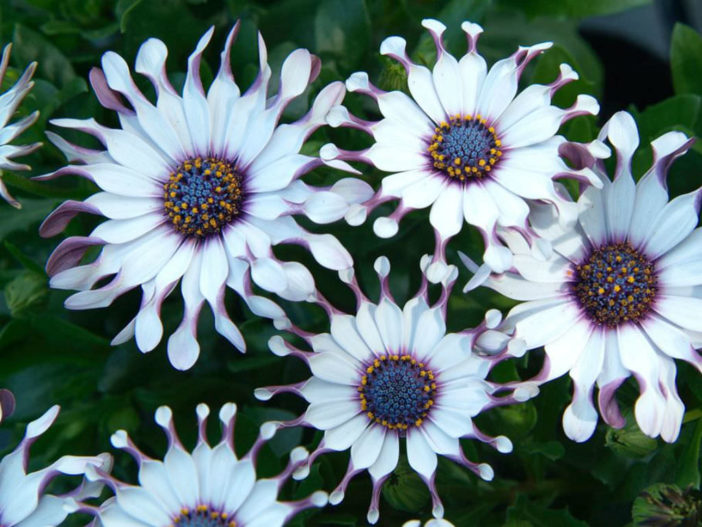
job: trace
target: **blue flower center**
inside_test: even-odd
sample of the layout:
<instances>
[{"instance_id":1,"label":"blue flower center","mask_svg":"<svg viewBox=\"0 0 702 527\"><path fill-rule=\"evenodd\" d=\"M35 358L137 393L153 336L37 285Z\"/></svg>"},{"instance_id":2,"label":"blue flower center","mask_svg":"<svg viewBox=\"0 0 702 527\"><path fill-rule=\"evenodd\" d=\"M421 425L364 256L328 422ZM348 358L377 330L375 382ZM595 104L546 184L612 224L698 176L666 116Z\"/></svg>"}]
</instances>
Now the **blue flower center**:
<instances>
[{"instance_id":1,"label":"blue flower center","mask_svg":"<svg viewBox=\"0 0 702 527\"><path fill-rule=\"evenodd\" d=\"M434 403L436 385L433 372L420 362L408 355L384 355L377 358L367 366L358 389L362 409L371 420L390 429L406 430L411 426L420 426Z\"/></svg>"},{"instance_id":2,"label":"blue flower center","mask_svg":"<svg viewBox=\"0 0 702 527\"><path fill-rule=\"evenodd\" d=\"M230 518L229 514L216 511L205 505L198 505L195 509L191 510L183 508L178 516L173 519L173 523L170 527L237 527L238 525L236 521Z\"/></svg>"},{"instance_id":3,"label":"blue flower center","mask_svg":"<svg viewBox=\"0 0 702 527\"><path fill-rule=\"evenodd\" d=\"M636 322L647 315L655 298L657 290L657 278L654 264L627 242L602 245L595 249L581 264L573 266L572 270L575 280L572 284L572 291L582 307L593 322L599 325L604 324L613 328L625 322Z\"/></svg>"},{"instance_id":4,"label":"blue flower center","mask_svg":"<svg viewBox=\"0 0 702 527\"><path fill-rule=\"evenodd\" d=\"M202 158L198 157L184 162L171 173L169 179L164 185L164 210L176 230L186 236L206 237L214 233L218 233L240 213L243 196L242 185L242 177L229 162L213 158Z\"/></svg>"},{"instance_id":5,"label":"blue flower center","mask_svg":"<svg viewBox=\"0 0 702 527\"><path fill-rule=\"evenodd\" d=\"M469 115L464 116L456 115L448 122L442 122L435 130L432 141L427 150L430 156L433 166L450 178L463 182L471 178L481 178L487 176L497 163L502 155L501 144L493 127L487 125L487 121L479 115L473 117Z\"/></svg>"}]
</instances>

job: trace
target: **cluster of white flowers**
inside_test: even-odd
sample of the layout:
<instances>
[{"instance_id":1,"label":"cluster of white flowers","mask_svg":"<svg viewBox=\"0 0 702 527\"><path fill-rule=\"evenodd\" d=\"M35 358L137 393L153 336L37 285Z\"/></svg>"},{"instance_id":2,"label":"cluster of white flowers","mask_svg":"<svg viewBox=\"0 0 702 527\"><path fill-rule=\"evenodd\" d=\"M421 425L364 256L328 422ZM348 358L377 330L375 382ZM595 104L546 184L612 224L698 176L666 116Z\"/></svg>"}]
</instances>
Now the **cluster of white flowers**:
<instances>
[{"instance_id":1,"label":"cluster of white flowers","mask_svg":"<svg viewBox=\"0 0 702 527\"><path fill-rule=\"evenodd\" d=\"M367 470L373 482L368 522L378 521L380 488L397 466L403 440L408 462L431 490L433 525L448 525L435 482L438 455L445 456L489 481L495 474L489 465L467 459L459 440L474 438L506 454L513 448L509 438L487 436L474 425L473 418L492 407L519 403L537 395L542 384L569 373L574 395L563 415L563 430L574 441L585 441L593 435L600 414L609 427L625 425L614 392L633 374L641 391L633 411L643 433L672 443L679 435L684 407L676 391L676 358L702 369L702 255L702 231L697 228L701 190L667 200L666 173L673 160L687 151L693 141L676 131L653 140L653 166L636 183L630 165L640 139L632 116L622 111L611 117L592 144L575 144L556 134L566 120L600 110L594 98L581 94L569 109L551 105L553 93L579 76L565 63L552 83L517 89L524 67L552 43L524 47L488 68L476 47L482 27L465 21L468 50L458 61L443 46L444 25L435 20L424 20L438 52L433 70L410 60L402 37L384 39L379 52L398 61L406 69L409 92L379 90L362 71L322 88L304 118L279 125L285 106L308 89L320 71L320 60L303 49L294 50L282 64L277 95L268 96L271 72L263 39L259 36L259 73L252 85L242 93L229 66L238 23L228 35L217 74L206 91L200 77L200 59L214 32L210 28L190 56L182 94L171 86L165 68L167 49L162 41L150 38L139 48L134 69L154 85L155 102L140 91L125 60L108 51L89 77L100 104L116 112L120 127L111 129L91 119L54 119L51 124L93 135L105 148L89 150L47 133L71 163L39 179L78 174L101 189L84 201L65 201L41 224L41 236L58 235L79 212L107 217L89 235L64 238L46 266L53 287L78 291L66 300L67 309L104 308L125 292L141 286L142 298L138 314L112 341L116 345L134 337L141 352L151 352L163 338L160 305L179 285L185 307L181 324L168 336L167 353L174 368L189 369L198 359L197 323L203 303L210 304L216 331L243 353L246 341L224 306L227 289L233 289L253 314L266 318L309 348L301 349L278 334L268 342L274 355L299 357L310 368L310 379L293 385L259 388L255 396L262 400L290 391L309 403L303 415L294 420L265 423L251 451L238 459L232 442L236 405L224 404L219 415L224 430L221 443L210 447L206 435L207 405L198 405L199 440L190 454L178 440L168 406L155 413L169 440L163 462L144 455L122 430L112 436L113 445L131 454L139 465L139 485L126 484L110 476L111 457L63 458L40 472L26 474L28 445L55 420L57 407L29 425L22 445L0 463L0 526L58 525L69 512L89 513L109 526L251 527L280 525L302 509L340 503L353 476ZM409 210L427 208L436 239L435 252L420 259L422 281L417 293L402 305L394 300L388 284L391 263L383 256L374 265L381 284L379 300L368 299L355 279L352 256L335 236L305 231L294 216L322 225L342 219L359 226L380 204L399 201L391 215L374 219L373 230L380 238L394 237ZM447 259L446 247L465 222L483 234L483 264L459 254L473 275L464 292L484 285L520 302L504 317L492 308L479 326L451 334L446 327L448 302L459 272ZM298 446L280 476L256 480L255 460L259 449L279 428L303 425L323 431L323 439L311 454ZM285 481L306 478L314 460L328 452L351 450L347 473L329 496L319 491L297 503L277 500ZM278 260L272 247L285 243L301 245L325 268L335 270L357 299L355 314L343 313L317 291L312 272L299 262ZM5 127L31 83L33 64L0 100L0 168L21 169L8 158L36 148L6 145L37 118L35 114ZM300 154L307 137L323 125L353 127L372 136L372 145L360 152L324 144L317 156ZM294 324L280 305L254 291L254 286L288 301L314 302L328 313L329 333L312 334ZM535 377L502 385L487 379L492 366L539 348L546 350L543 367ZM368 122L341 105L347 91L369 96L377 103L381 120ZM42 495L47 480L59 473L85 477L75 492L62 496ZM327 187L310 186L300 178L322 164L352 174ZM351 160L388 172L375 190L359 178ZM15 406L10 394L0 391L0 418ZM89 502L106 485L115 495L97 506ZM577 180L582 190L575 199L559 179ZM604 160L612 155L617 158L614 176L609 178ZM101 247L94 261L84 261L87 250ZM0 80L6 69L9 50L4 49ZM0 195L16 205L1 183ZM440 289L438 300L430 302L432 288Z\"/></svg>"}]
</instances>

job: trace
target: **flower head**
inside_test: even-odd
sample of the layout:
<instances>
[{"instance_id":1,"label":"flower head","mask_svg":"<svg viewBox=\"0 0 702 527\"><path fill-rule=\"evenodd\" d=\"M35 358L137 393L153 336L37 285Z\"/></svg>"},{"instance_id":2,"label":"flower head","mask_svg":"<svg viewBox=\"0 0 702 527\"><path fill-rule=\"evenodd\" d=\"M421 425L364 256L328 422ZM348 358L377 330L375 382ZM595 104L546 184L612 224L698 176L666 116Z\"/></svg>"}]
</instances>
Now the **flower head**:
<instances>
[{"instance_id":1,"label":"flower head","mask_svg":"<svg viewBox=\"0 0 702 527\"><path fill-rule=\"evenodd\" d=\"M83 475L90 466L100 466L109 471L112 459L106 454L95 457L86 457L64 456L50 465L35 472L28 473L29 450L32 443L49 428L58 415L59 407L54 406L38 419L28 424L24 438L15 450L0 460L0 523L3 527L58 526L67 516L69 511L73 509L74 500L98 496L103 485L96 483L84 483L72 492L60 496L44 494L44 490L51 480L60 474L73 475Z\"/></svg>"},{"instance_id":2,"label":"flower head","mask_svg":"<svg viewBox=\"0 0 702 527\"><path fill-rule=\"evenodd\" d=\"M296 122L276 126L290 101L302 93L319 72L319 60L304 49L294 50L283 63L277 96L269 98L267 91L271 75L264 42L259 35L260 72L246 93L241 94L230 69L230 52L239 24L228 35L217 75L206 94L199 75L200 59L214 31L210 29L200 40L189 60L182 96L169 83L165 69L167 50L162 41L151 38L141 46L136 59L136 71L150 79L158 98L154 105L137 87L125 61L113 51L103 55L102 69L92 69L89 79L102 106L116 111L122 128L110 129L92 120L55 119L52 124L93 134L106 148L93 151L70 144L53 133L49 136L73 163L42 178L47 179L73 173L93 181L102 191L82 202L66 201L45 220L40 231L43 236L56 235L79 211L108 217L87 237L69 237L58 246L46 265L54 288L80 290L65 302L69 309L88 309L108 306L123 293L141 285L143 302L137 315L112 343L120 343L134 336L140 351L151 351L160 341L164 332L159 316L162 302L180 283L185 306L182 323L169 338L168 351L172 364L182 370L192 366L200 352L196 334L198 315L205 300L214 312L216 330L240 350L245 350L244 338L225 310L224 297L227 286L237 292L255 314L284 322L285 314L276 303L252 293L252 283L289 300L303 300L314 293L314 280L308 269L299 263L278 261L271 248L278 243L294 243L307 247L322 266L341 270L353 264L349 254L332 235L310 233L298 225L291 215L302 214L320 224L342 218L350 203L367 199L373 192L364 182L346 178L327 188L310 187L298 179L323 161L298 153L306 138L323 123L328 110L343 97L344 85L332 82L318 94L309 113ZM94 245L103 247L95 262L79 265L84 252ZM107 277L112 277L105 286L96 284ZM330 163L344 169L345 163Z\"/></svg>"},{"instance_id":3,"label":"flower head","mask_svg":"<svg viewBox=\"0 0 702 527\"><path fill-rule=\"evenodd\" d=\"M511 345L517 354L518 343L491 329L502 319L497 311L491 311L478 329L446 334L445 314L448 296L457 276L455 267L451 267L443 283L443 294L434 305L428 303L428 283L425 276L418 293L401 308L393 300L388 287L389 261L382 256L374 264L381 283L381 297L378 303L366 299L351 272L340 273L357 296L357 311L352 315L341 312L322 299L318 300L330 317L330 333L310 334L292 326L289 330L304 339L313 351L303 351L276 335L268 344L276 355L292 355L306 361L312 373L311 379L294 385L260 388L255 393L258 398L265 400L280 392L292 392L304 398L310 404L301 418L277 426L305 425L324 431L324 438L310 457L310 462L325 452L350 450L350 461L346 475L330 497L331 504L341 502L350 479L366 469L374 482L368 520L374 524L379 515L378 505L381 488L398 464L401 442L405 440L409 465L420 475L431 491L434 516L441 517L444 511L435 484L438 454L446 456L487 480L493 479L493 470L489 465L468 460L460 444L460 438L474 438L489 444L502 452L512 451L511 442L504 436L490 437L480 432L471 419L487 408L525 399L532 394L519 392L502 396L495 395L501 388L485 379L495 359L489 354L478 354L474 350L479 349L494 354ZM421 260L424 271L429 264L430 256ZM306 471L300 470L297 477L304 477Z\"/></svg>"},{"instance_id":4,"label":"flower head","mask_svg":"<svg viewBox=\"0 0 702 527\"><path fill-rule=\"evenodd\" d=\"M156 527L175 525L182 527L281 527L287 520L304 509L325 506L328 497L322 492L316 492L307 498L294 502L278 501L278 493L291 474L307 457L306 451L299 447L292 451L288 467L278 476L266 479L256 479L256 458L261 447L271 436L271 427L262 428L261 435L246 455L239 459L234 450L235 403L226 403L218 413L223 429L221 441L215 446L209 445L206 435L207 420L210 410L204 403L197 406L199 438L192 453L187 452L177 436L173 422L171 409L164 406L156 410L155 419L167 436L169 446L163 461L151 458L142 453L122 429L112 435L112 444L130 454L139 465L139 486L123 483L97 468L89 472L88 477L96 481L103 482L116 493L99 507L83 504L79 511L96 515L105 527L140 527L145 525Z\"/></svg>"},{"instance_id":5,"label":"flower head","mask_svg":"<svg viewBox=\"0 0 702 527\"><path fill-rule=\"evenodd\" d=\"M17 146L8 144L34 123L39 115L38 110L11 124L7 124L21 103L23 99L35 84L31 79L37 65L34 61L26 69L18 80L8 91L0 95L0 169L15 170L30 170L29 165L16 163L11 158L28 154L40 147L42 143L36 143L28 145ZM0 62L0 84L6 75L12 45L8 43L3 50ZM0 177L0 197L16 208L21 208L20 203L11 196Z\"/></svg>"},{"instance_id":6,"label":"flower head","mask_svg":"<svg viewBox=\"0 0 702 527\"><path fill-rule=\"evenodd\" d=\"M601 415L610 426L621 427L624 423L614 393L631 374L636 378L641 393L634 408L636 421L645 434L672 442L678 437L684 409L675 386L676 367L674 359L686 360L702 372L702 359L695 349L701 345L702 275L699 265L702 248L702 229L697 229L702 189L668 200L666 181L667 171L673 160L687 151L693 141L680 132L669 132L653 141L654 164L636 184L631 173L631 159L640 141L635 123L629 113L617 112L603 128L599 139L608 138L617 153L616 177L610 181L601 162L596 169L604 188L588 188L576 203L580 211L577 224L568 230L559 225L553 207L534 204L530 218L534 229L552 244L553 252L546 261L531 254L522 238L509 235L510 248L515 252L513 268L501 275L492 276L486 284L510 298L526 301L511 310L501 328L526 341L527 350L544 346L547 358L542 370L532 381L544 382L568 373L573 381L573 399L562 417L566 435L577 441L586 441L593 433L599 416L591 400L595 382L599 388L598 401Z\"/></svg>"},{"instance_id":7,"label":"flower head","mask_svg":"<svg viewBox=\"0 0 702 527\"><path fill-rule=\"evenodd\" d=\"M429 268L431 281L439 281L446 243L461 230L464 221L479 228L485 240L485 263L499 273L510 266L511 253L500 241L497 226L529 234L528 203L535 199L552 203L559 209L561 221L565 224L574 222L575 210L554 185L554 179L569 177L599 186L599 180L585 167L575 170L568 167L559 155L566 150L566 139L556 134L561 124L577 115L598 113L598 105L594 98L581 94L571 108L563 109L551 105L551 97L562 86L579 77L567 64L561 65L559 77L547 85L531 85L517 95L518 81L527 64L552 44L546 43L520 48L511 56L496 63L488 70L485 60L477 52L477 40L483 29L476 24L464 22L462 26L468 38L469 52L457 61L444 47L442 36L446 28L441 22L429 19L422 22L433 38L437 49L437 59L433 71L414 62L407 56L405 39L394 35L384 40L379 51L404 65L411 97L399 91L384 92L370 82L366 73L355 73L347 81L347 89L372 97L378 104L382 119L376 123L354 117L342 105L333 109L329 116L330 125L359 128L372 136L375 142L370 148L359 152L344 151L328 144L321 152L326 159L363 161L392 174L383 178L381 187L373 199L351 208L346 218L359 224L376 205L391 200L399 200L399 206L390 216L377 219L373 227L378 236L391 237L398 231L398 222L409 210L431 207L429 219L436 232L437 245L433 266Z\"/></svg>"}]
</instances>

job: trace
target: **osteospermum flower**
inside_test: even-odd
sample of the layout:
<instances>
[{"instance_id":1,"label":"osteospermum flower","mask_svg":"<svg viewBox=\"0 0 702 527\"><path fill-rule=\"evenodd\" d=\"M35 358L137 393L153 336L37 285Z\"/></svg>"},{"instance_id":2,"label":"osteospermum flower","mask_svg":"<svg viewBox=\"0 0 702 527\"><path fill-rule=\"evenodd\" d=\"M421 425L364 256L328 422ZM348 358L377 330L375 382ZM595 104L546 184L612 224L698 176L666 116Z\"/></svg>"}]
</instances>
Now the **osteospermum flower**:
<instances>
[{"instance_id":1,"label":"osteospermum flower","mask_svg":"<svg viewBox=\"0 0 702 527\"><path fill-rule=\"evenodd\" d=\"M4 527L52 527L61 524L73 507L74 500L98 496L103 485L94 483L84 483L68 494L57 496L43 493L46 486L59 474L76 475L83 475L89 466L101 466L105 469L109 469L111 461L108 455L89 457L64 456L50 465L35 472L28 473L29 450L32 443L49 428L58 415L59 407L54 406L38 419L28 424L24 438L17 448L0 460L0 524Z\"/></svg>"},{"instance_id":2,"label":"osteospermum flower","mask_svg":"<svg viewBox=\"0 0 702 527\"><path fill-rule=\"evenodd\" d=\"M276 126L287 104L306 89L319 72L319 60L301 48L291 53L283 63L278 94L269 99L267 89L271 74L264 42L259 35L260 72L248 91L241 95L230 69L230 49L237 33L238 23L228 36L218 72L206 94L198 71L202 54L214 31L208 30L189 59L182 97L169 84L165 69L167 50L162 41L151 38L139 48L135 70L150 79L158 97L155 105L139 91L124 60L114 52L104 54L101 69L92 69L90 80L101 105L116 111L122 128L106 128L93 120L57 119L55 125L87 132L103 143L105 150L90 150L73 145L51 133L50 138L74 163L42 178L47 179L73 173L95 182L102 191L82 202L66 201L46 219L40 231L43 236L56 235L80 211L109 217L87 237L69 237L58 246L46 266L54 288L80 290L65 301L69 309L88 309L108 306L115 298L138 285L143 289L142 304L137 316L112 342L116 344L135 336L140 351L149 352L162 340L163 328L159 317L161 304L182 278L181 289L185 305L182 322L168 340L168 355L175 368L188 369L196 361L199 351L196 335L198 315L205 300L214 312L216 330L240 350L246 349L243 337L224 309L225 288L236 290L255 314L283 321L286 314L272 301L253 294L251 280L262 288L292 300L304 300L314 292L314 281L308 269L299 263L278 261L271 247L284 242L304 245L321 265L336 270L350 267L353 259L332 235L307 233L291 216L299 213L320 224L342 218L350 202L367 199L373 191L363 182L345 178L328 188L316 188L299 181L300 176L323 163L320 159L298 153L306 138L323 123L328 110L343 97L344 86L334 82L320 92L307 115L293 123ZM92 246L104 247L95 262L79 265L83 254ZM106 285L95 286L106 277L113 277Z\"/></svg>"},{"instance_id":3,"label":"osteospermum flower","mask_svg":"<svg viewBox=\"0 0 702 527\"><path fill-rule=\"evenodd\" d=\"M124 430L113 433L112 444L132 455L139 465L139 486L131 485L115 479L99 469L92 470L88 477L110 486L116 495L97 507L84 504L78 510L96 515L105 527L166 527L176 525L180 527L280 527L290 518L304 509L323 506L328 502L325 492L316 492L307 498L293 502L278 501L278 493L293 471L308 455L300 446L292 451L290 462L285 470L276 477L257 480L255 465L258 452L274 430L269 426L262 428L261 435L246 455L239 459L234 450L235 403L226 403L218 413L223 427L222 440L213 447L207 443L206 430L209 409L204 403L197 406L199 439L191 454L185 450L176 433L170 408L162 407L156 411L155 419L167 435L169 447L163 461L150 458L138 450Z\"/></svg>"},{"instance_id":4,"label":"osteospermum flower","mask_svg":"<svg viewBox=\"0 0 702 527\"><path fill-rule=\"evenodd\" d=\"M400 442L405 441L409 465L418 473L430 490L433 502L433 514L440 518L444 511L435 484L437 454L446 456L487 480L493 479L493 470L489 465L468 460L460 444L460 438L473 438L488 443L501 452L511 452L511 442L504 436L490 437L479 431L470 418L491 407L525 399L531 393L496 396L499 386L484 380L493 362L492 357L474 354L476 347L493 354L509 346L518 354L518 342L510 343L505 335L490 329L500 322L499 312L491 311L478 329L446 334L445 312L449 294L456 277L456 267L451 267L443 283L443 293L435 305L429 306L426 277L418 293L401 308L393 300L388 289L389 262L383 256L374 263L381 282L381 297L378 303L371 302L362 293L351 272L340 273L357 296L357 313L350 315L339 311L322 299L318 300L330 317L330 333L310 334L292 326L290 330L306 341L313 351L303 351L275 335L268 344L276 355L293 355L305 361L313 373L311 379L294 385L259 388L254 394L264 401L279 392L293 392L310 403L305 413L294 421L276 423L281 427L303 424L324 431L324 437L310 457L310 462L325 452L351 450L347 473L329 498L332 504L340 503L350 479L367 469L373 481L372 497L367 520L374 524L379 516L378 506L381 487L399 462ZM430 259L427 255L421 262L425 271ZM304 477L306 471L301 469L296 476Z\"/></svg>"},{"instance_id":5,"label":"osteospermum flower","mask_svg":"<svg viewBox=\"0 0 702 527\"><path fill-rule=\"evenodd\" d=\"M687 361L702 371L702 359L694 348L701 347L702 305L700 260L702 253L702 230L696 229L702 194L700 189L667 202L666 172L674 159L687 151L693 141L680 132L666 133L652 142L654 157L652 166L636 185L631 175L631 158L639 143L635 122L627 112L617 112L603 128L599 139L608 138L618 154L615 177L611 182L600 165L598 172L605 186L600 190L590 188L579 198L579 222L571 229L562 229L551 206L535 207L530 218L535 229L553 244L554 253L546 262L532 256L521 238L513 236L509 245L515 252L513 271L490 278L486 284L508 297L526 301L511 310L502 328L525 341L528 349L544 346L546 358L542 371L531 381L544 382L569 373L573 383L573 399L562 417L565 434L577 441L586 441L593 433L599 416L591 400L595 382L599 388L598 404L602 417L610 426L621 427L624 423L614 393L631 374L636 378L641 394L635 405L635 418L642 431L652 437L659 436L670 443L678 437L684 409L675 387L675 358Z\"/></svg>"},{"instance_id":6,"label":"osteospermum flower","mask_svg":"<svg viewBox=\"0 0 702 527\"><path fill-rule=\"evenodd\" d=\"M498 239L497 226L528 232L528 201L541 199L559 207L561 221L566 225L574 221L575 210L557 191L553 183L555 178L572 177L599 186L599 180L586 168L571 170L559 156L567 141L556 134L561 124L577 115L598 113L598 105L594 98L581 94L572 108L562 109L551 105L551 97L562 86L578 78L577 73L564 63L557 79L547 85L531 85L517 95L518 81L527 64L552 44L546 43L520 48L510 57L499 61L488 70L485 61L476 51L477 40L483 29L476 24L464 22L462 27L468 38L469 52L457 61L445 48L441 38L446 27L435 19L421 22L433 37L437 51L437 61L432 71L411 61L405 50L406 41L395 35L382 41L380 52L400 62L407 72L410 97L399 91L385 92L371 84L366 73L355 73L347 81L347 89L375 98L383 118L375 123L352 116L344 107L338 106L329 115L330 125L358 128L373 136L375 142L369 149L356 152L341 150L332 145L325 146L320 153L328 159L363 161L392 174L383 178L381 187L373 199L353 207L346 217L353 223L362 223L370 209L389 200L399 200L399 207L388 217L378 218L374 224L375 234L390 238L399 230L398 222L409 210L431 207L429 218L436 234L435 262L430 269L430 279L437 282L443 267L445 247L449 239L460 232L464 221L479 228L485 240L485 262L498 273L510 267L511 253Z\"/></svg>"},{"instance_id":7,"label":"osteospermum flower","mask_svg":"<svg viewBox=\"0 0 702 527\"><path fill-rule=\"evenodd\" d=\"M0 96L0 170L29 170L30 166L15 162L11 158L28 154L40 147L41 143L19 146L8 144L23 132L36 121L39 115L38 110L11 124L7 124L21 103L23 99L35 84L31 79L37 65L34 61L26 69L21 76L11 88ZM3 81L7 70L12 44L7 44L4 49L0 61L0 85ZM11 196L4 183L0 177L0 197L16 208L21 208L21 204Z\"/></svg>"}]
</instances>

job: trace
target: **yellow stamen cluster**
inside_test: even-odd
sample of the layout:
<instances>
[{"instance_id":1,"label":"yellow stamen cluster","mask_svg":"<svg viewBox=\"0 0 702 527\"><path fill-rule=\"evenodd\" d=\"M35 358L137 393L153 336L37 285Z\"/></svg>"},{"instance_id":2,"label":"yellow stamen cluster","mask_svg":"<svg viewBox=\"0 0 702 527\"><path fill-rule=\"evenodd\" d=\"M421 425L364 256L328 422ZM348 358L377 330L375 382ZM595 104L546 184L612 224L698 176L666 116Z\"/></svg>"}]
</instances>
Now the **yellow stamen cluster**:
<instances>
[{"instance_id":1,"label":"yellow stamen cluster","mask_svg":"<svg viewBox=\"0 0 702 527\"><path fill-rule=\"evenodd\" d=\"M411 426L420 427L434 403L437 387L434 374L429 368L409 355L390 354L377 357L367 366L358 388L361 408L369 419L391 430L406 430Z\"/></svg>"},{"instance_id":2,"label":"yellow stamen cluster","mask_svg":"<svg viewBox=\"0 0 702 527\"><path fill-rule=\"evenodd\" d=\"M604 245L594 250L589 257L574 269L573 291L585 311L594 322L612 327L628 321L636 322L648 313L655 298L657 290L657 279L654 264L627 242Z\"/></svg>"},{"instance_id":3,"label":"yellow stamen cluster","mask_svg":"<svg viewBox=\"0 0 702 527\"><path fill-rule=\"evenodd\" d=\"M239 214L242 200L242 177L231 163L214 158L197 158L185 161L170 174L169 180L163 185L164 208L175 229L186 236L204 237L221 231L222 227L229 223Z\"/></svg>"},{"instance_id":4,"label":"yellow stamen cluster","mask_svg":"<svg viewBox=\"0 0 702 527\"><path fill-rule=\"evenodd\" d=\"M203 504L195 507L194 509L182 508L179 515L173 519L173 523L169 527L237 527L237 522L229 517L228 513L211 510L209 506Z\"/></svg>"},{"instance_id":5,"label":"yellow stamen cluster","mask_svg":"<svg viewBox=\"0 0 702 527\"><path fill-rule=\"evenodd\" d=\"M455 114L448 122L443 121L435 130L431 143L427 149L434 167L453 179L464 181L470 178L481 178L489 174L504 153L500 148L502 144L493 126L488 126L487 120L479 114L475 116Z\"/></svg>"}]
</instances>

